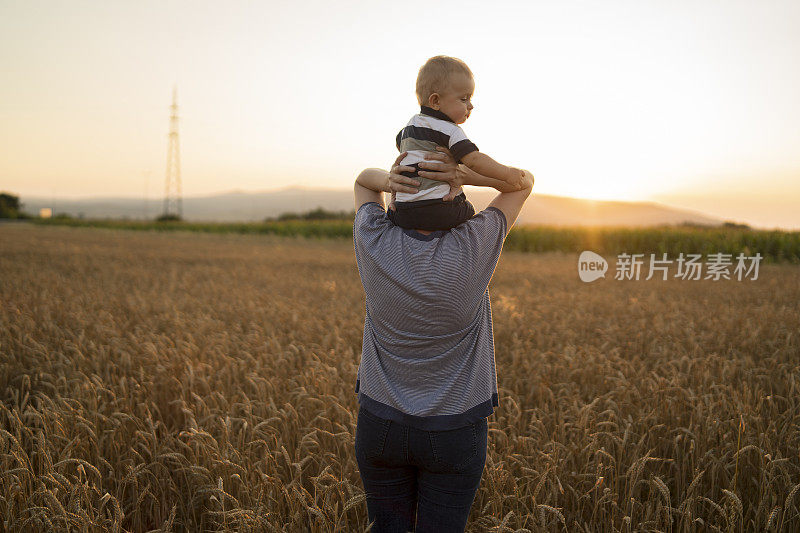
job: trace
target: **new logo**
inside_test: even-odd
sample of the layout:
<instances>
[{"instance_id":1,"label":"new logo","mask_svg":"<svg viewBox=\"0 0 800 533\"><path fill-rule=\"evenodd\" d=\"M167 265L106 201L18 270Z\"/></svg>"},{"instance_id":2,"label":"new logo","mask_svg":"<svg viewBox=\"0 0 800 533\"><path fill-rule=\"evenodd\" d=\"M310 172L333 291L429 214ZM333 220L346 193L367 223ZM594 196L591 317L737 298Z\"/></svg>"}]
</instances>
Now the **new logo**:
<instances>
[{"instance_id":1,"label":"new logo","mask_svg":"<svg viewBox=\"0 0 800 533\"><path fill-rule=\"evenodd\" d=\"M605 277L605 274L608 269L608 263L603 257L591 251L584 251L579 255L578 268L578 272L580 279L584 282L591 282L597 279Z\"/></svg>"}]
</instances>

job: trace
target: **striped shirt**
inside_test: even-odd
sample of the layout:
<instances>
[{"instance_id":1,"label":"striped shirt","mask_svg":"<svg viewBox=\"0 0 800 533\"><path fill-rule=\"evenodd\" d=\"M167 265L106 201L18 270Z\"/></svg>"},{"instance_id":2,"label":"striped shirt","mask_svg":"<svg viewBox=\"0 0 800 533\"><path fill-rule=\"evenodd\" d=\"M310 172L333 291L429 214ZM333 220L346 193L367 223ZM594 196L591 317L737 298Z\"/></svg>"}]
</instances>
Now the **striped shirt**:
<instances>
[{"instance_id":1,"label":"striped shirt","mask_svg":"<svg viewBox=\"0 0 800 533\"><path fill-rule=\"evenodd\" d=\"M410 119L408 123L398 134L396 138L396 144L399 152L409 152L401 162L401 165L413 167L414 172L403 172L402 175L413 178L421 182L417 193L408 193L396 192L396 202L409 202L422 200L442 198L449 192L449 185L444 182L420 177L417 172L418 164L424 160L424 151L435 151L437 145L447 147L458 164L465 155L478 150L477 146L469 140L463 130L444 113L426 106L421 106L421 111Z\"/></svg>"},{"instance_id":2,"label":"striped shirt","mask_svg":"<svg viewBox=\"0 0 800 533\"><path fill-rule=\"evenodd\" d=\"M361 359L355 388L361 406L377 416L425 430L456 429L491 415L498 404L498 397L491 310L488 286L498 261L507 230L506 218L500 209L489 207L466 222L448 231L437 231L427 235L393 225L379 204L370 201L359 208L354 220L354 247L359 272L366 296L366 308Z\"/></svg>"}]
</instances>

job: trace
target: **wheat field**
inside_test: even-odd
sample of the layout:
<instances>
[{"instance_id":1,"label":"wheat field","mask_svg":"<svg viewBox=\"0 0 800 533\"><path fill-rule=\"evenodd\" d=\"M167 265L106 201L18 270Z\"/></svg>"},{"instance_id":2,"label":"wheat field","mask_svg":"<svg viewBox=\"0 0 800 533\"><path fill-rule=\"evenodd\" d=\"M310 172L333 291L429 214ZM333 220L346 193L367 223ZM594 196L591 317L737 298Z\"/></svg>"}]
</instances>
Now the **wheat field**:
<instances>
[{"instance_id":1,"label":"wheat field","mask_svg":"<svg viewBox=\"0 0 800 533\"><path fill-rule=\"evenodd\" d=\"M230 234L166 233L7 224L0 226L0 528L6 531L365 531L369 525L353 448L357 406L354 390L364 317L364 299L351 242ZM600 281L586 285L578 280L575 254L504 252L491 284L500 406L489 420L489 454L467 531L725 531L800 531L800 266L763 264L757 281Z\"/></svg>"}]
</instances>

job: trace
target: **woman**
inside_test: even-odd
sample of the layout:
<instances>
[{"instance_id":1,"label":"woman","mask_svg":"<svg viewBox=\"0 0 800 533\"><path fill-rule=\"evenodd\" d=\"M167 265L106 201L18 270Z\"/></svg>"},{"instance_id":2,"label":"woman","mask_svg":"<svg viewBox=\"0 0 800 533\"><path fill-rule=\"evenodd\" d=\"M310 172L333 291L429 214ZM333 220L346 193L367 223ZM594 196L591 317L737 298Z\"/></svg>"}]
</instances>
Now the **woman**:
<instances>
[{"instance_id":1,"label":"woman","mask_svg":"<svg viewBox=\"0 0 800 533\"><path fill-rule=\"evenodd\" d=\"M391 223L386 214L382 192L416 192L417 181L399 174L413 169L399 165L405 154L399 156L390 172L368 168L357 177L354 188L355 203L354 242L357 264L367 299L362 354L356 386L360 404L355 441L356 456L367 499L368 513L374 532L436 532L463 531L486 463L488 418L498 404L493 337L488 285L498 260L505 237L531 191L534 177L527 170L521 189L481 175L456 164L445 148L437 148L421 166L420 176L448 182L457 190L463 185L491 186L501 191L486 209L450 231L406 230Z\"/></svg>"}]
</instances>

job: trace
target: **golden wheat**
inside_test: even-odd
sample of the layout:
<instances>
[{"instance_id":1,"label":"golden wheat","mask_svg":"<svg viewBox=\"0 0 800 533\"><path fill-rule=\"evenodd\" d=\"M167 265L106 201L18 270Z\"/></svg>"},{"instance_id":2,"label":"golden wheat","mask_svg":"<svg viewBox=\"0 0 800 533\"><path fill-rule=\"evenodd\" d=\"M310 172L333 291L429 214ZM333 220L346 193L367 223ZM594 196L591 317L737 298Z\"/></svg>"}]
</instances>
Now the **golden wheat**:
<instances>
[{"instance_id":1,"label":"golden wheat","mask_svg":"<svg viewBox=\"0 0 800 533\"><path fill-rule=\"evenodd\" d=\"M357 399L354 391L365 305L351 243L286 239L264 236L134 232L6 224L0 232L0 528L9 531L363 531L369 526L353 448ZM575 255L506 253L502 257L491 285L501 406L490 419L489 456L468 526L468 531L798 531L800 516L800 267L763 264L758 281L578 281Z\"/></svg>"}]
</instances>

